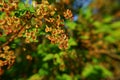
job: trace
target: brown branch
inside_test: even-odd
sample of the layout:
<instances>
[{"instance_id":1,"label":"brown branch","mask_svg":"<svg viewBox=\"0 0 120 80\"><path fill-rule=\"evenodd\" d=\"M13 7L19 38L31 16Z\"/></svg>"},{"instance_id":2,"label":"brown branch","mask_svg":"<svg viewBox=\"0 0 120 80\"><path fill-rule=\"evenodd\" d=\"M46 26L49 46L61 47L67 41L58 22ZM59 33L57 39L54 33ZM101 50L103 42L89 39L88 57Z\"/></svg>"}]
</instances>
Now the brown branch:
<instances>
[{"instance_id":1,"label":"brown branch","mask_svg":"<svg viewBox=\"0 0 120 80\"><path fill-rule=\"evenodd\" d=\"M116 51L115 50L111 50L107 51L108 50L104 51L106 50L100 50L99 53L103 54L115 60L120 61L120 56L116 54Z\"/></svg>"},{"instance_id":2,"label":"brown branch","mask_svg":"<svg viewBox=\"0 0 120 80\"><path fill-rule=\"evenodd\" d=\"M111 58L115 60L120 61L120 56L115 53L103 53L106 55Z\"/></svg>"},{"instance_id":3,"label":"brown branch","mask_svg":"<svg viewBox=\"0 0 120 80\"><path fill-rule=\"evenodd\" d=\"M16 36L17 38L17 36L24 28L24 26L19 29L21 30L19 30L14 34L16 35L12 35L9 40L0 46L0 49L8 44L12 41L13 41Z\"/></svg>"}]
</instances>

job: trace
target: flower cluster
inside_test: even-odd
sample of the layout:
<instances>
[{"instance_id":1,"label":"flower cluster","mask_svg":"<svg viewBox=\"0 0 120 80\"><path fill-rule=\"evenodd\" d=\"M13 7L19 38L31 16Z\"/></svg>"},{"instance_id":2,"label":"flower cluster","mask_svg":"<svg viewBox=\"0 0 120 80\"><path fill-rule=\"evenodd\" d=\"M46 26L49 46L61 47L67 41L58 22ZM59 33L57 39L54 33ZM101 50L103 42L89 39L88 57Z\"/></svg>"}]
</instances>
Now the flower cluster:
<instances>
[{"instance_id":1,"label":"flower cluster","mask_svg":"<svg viewBox=\"0 0 120 80\"><path fill-rule=\"evenodd\" d=\"M18 7L17 3L18 5L18 0L12 1L14 0L10 0L10 3L7 3L3 0L0 2L0 5L3 7L0 7L0 11L5 12L7 17L8 16L10 15L12 11L16 10Z\"/></svg>"},{"instance_id":2,"label":"flower cluster","mask_svg":"<svg viewBox=\"0 0 120 80\"><path fill-rule=\"evenodd\" d=\"M15 61L15 58L14 51L10 50L10 47L9 46L5 46L5 48L4 46L2 50L0 50L0 69L4 66L8 66L9 69L11 65L12 66Z\"/></svg>"},{"instance_id":3,"label":"flower cluster","mask_svg":"<svg viewBox=\"0 0 120 80\"><path fill-rule=\"evenodd\" d=\"M68 44L67 41L68 43L68 39L67 35L66 35L64 30L63 29L64 24L63 26L63 20L60 19L60 15L59 15L55 18L54 18L50 19L52 18L45 20L50 24L52 25L48 27L48 25L46 25L45 31L51 33L47 35L47 37L50 41L51 39L51 43L58 43L59 44L59 48L62 49L63 48L67 48ZM53 25L51 24L54 23Z\"/></svg>"},{"instance_id":4,"label":"flower cluster","mask_svg":"<svg viewBox=\"0 0 120 80\"><path fill-rule=\"evenodd\" d=\"M14 34L15 33L19 30L20 26L20 19L16 17L15 16L11 17L6 16L3 20L0 20L0 28L5 32L2 32L6 34L6 35L10 34ZM12 27L11 28L11 26L12 26Z\"/></svg>"},{"instance_id":5,"label":"flower cluster","mask_svg":"<svg viewBox=\"0 0 120 80\"><path fill-rule=\"evenodd\" d=\"M57 14L57 8L55 8L55 6L50 5L47 0L43 0L41 4L39 5L38 3L36 7L37 8L35 16L36 16L34 19L36 23L37 26L41 27L44 22L46 25L45 32L49 33L48 34L47 37L51 42L52 43L57 43L59 44L59 48L61 49L63 48L67 48L68 44L67 41L68 43L68 38L66 34L65 35L64 26L64 20L62 19L61 18L59 14ZM66 10L68 11L63 12L63 14L66 19L70 19L72 18L72 14L70 10ZM64 13L68 12L67 13L67 14Z\"/></svg>"},{"instance_id":6,"label":"flower cluster","mask_svg":"<svg viewBox=\"0 0 120 80\"><path fill-rule=\"evenodd\" d=\"M14 57L13 51L10 50L8 46L14 39L19 37L20 38L24 39L24 43L37 42L37 37L39 36L38 34L41 28L42 27L46 27L44 28L46 33L47 38L52 42L50 43L58 44L60 49L66 49L68 45L68 37L64 29L64 18L62 17L65 17L65 19L71 19L72 17L72 13L69 9L62 14L62 15L58 13L58 11L55 5L49 4L50 3L46 0L42 0L41 3L37 3L36 1L36 4L32 6L30 5L29 7L27 4L27 6L23 3L19 2L19 0L8 0L8 2L2 1L0 3L0 12L2 12L2 14L0 18L0 29L2 32L2 33L0 32L0 36L4 35L2 34L6 35L7 39L8 39L7 42L0 44L0 57L4 58L4 60L1 60L0 58L0 67L7 65L9 65L13 64L15 56Z\"/></svg>"},{"instance_id":7,"label":"flower cluster","mask_svg":"<svg viewBox=\"0 0 120 80\"><path fill-rule=\"evenodd\" d=\"M37 36L36 38L37 32L39 30L35 29L33 30L28 32L27 29L25 33L26 38L25 41L26 43L35 42L37 41Z\"/></svg>"},{"instance_id":8,"label":"flower cluster","mask_svg":"<svg viewBox=\"0 0 120 80\"><path fill-rule=\"evenodd\" d=\"M72 19L73 18L73 14L72 14L71 10L67 9L68 10L63 13L65 18L68 19Z\"/></svg>"}]
</instances>

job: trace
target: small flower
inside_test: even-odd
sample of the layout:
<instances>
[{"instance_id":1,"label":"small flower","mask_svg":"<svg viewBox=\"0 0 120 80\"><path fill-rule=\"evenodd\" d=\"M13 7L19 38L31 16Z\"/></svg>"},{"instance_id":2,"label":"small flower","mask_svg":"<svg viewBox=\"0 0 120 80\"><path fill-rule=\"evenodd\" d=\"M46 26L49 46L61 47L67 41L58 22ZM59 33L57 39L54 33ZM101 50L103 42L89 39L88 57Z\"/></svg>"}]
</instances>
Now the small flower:
<instances>
[{"instance_id":1,"label":"small flower","mask_svg":"<svg viewBox=\"0 0 120 80\"><path fill-rule=\"evenodd\" d=\"M3 50L7 51L8 50L11 48L9 46L5 46L4 48L3 46Z\"/></svg>"},{"instance_id":2,"label":"small flower","mask_svg":"<svg viewBox=\"0 0 120 80\"><path fill-rule=\"evenodd\" d=\"M0 20L0 25L4 25L5 24L5 20Z\"/></svg>"},{"instance_id":3,"label":"small flower","mask_svg":"<svg viewBox=\"0 0 120 80\"><path fill-rule=\"evenodd\" d=\"M51 28L46 25L45 32L48 32L52 31L52 28Z\"/></svg>"},{"instance_id":4,"label":"small flower","mask_svg":"<svg viewBox=\"0 0 120 80\"><path fill-rule=\"evenodd\" d=\"M30 39L28 38L26 38L25 41L26 43L30 43Z\"/></svg>"},{"instance_id":5,"label":"small flower","mask_svg":"<svg viewBox=\"0 0 120 80\"><path fill-rule=\"evenodd\" d=\"M63 13L65 18L68 19L72 19L73 18L73 14L72 14L71 10L67 9L67 11Z\"/></svg>"},{"instance_id":6,"label":"small flower","mask_svg":"<svg viewBox=\"0 0 120 80\"><path fill-rule=\"evenodd\" d=\"M0 67L4 66L3 63L2 59L1 61L0 59Z\"/></svg>"},{"instance_id":7,"label":"small flower","mask_svg":"<svg viewBox=\"0 0 120 80\"><path fill-rule=\"evenodd\" d=\"M32 56L30 55L26 55L26 59L31 61L32 60Z\"/></svg>"}]
</instances>

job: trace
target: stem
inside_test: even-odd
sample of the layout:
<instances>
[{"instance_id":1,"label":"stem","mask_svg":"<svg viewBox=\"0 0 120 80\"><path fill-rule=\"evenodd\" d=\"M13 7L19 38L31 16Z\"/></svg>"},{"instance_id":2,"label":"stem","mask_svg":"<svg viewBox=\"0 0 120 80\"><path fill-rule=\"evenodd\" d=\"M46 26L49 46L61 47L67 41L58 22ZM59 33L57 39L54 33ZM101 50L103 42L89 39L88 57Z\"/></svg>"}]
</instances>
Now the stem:
<instances>
[{"instance_id":1,"label":"stem","mask_svg":"<svg viewBox=\"0 0 120 80\"><path fill-rule=\"evenodd\" d=\"M16 38L17 36L24 28L24 26L19 29L21 30L19 30L14 34L16 35L12 35L9 40L0 46L0 49L5 46L9 44L10 42L14 40L15 36Z\"/></svg>"},{"instance_id":2,"label":"stem","mask_svg":"<svg viewBox=\"0 0 120 80\"><path fill-rule=\"evenodd\" d=\"M113 50L109 51L111 50L108 51L100 50L99 53L103 54L117 61L120 61L120 56L115 53L117 52Z\"/></svg>"}]
</instances>

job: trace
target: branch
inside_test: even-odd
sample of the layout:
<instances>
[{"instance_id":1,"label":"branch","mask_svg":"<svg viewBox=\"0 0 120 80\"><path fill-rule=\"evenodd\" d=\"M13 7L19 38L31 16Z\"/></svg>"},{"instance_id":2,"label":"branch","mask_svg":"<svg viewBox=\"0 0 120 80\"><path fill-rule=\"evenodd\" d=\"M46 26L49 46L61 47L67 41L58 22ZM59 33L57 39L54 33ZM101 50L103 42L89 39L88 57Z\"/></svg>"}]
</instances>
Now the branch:
<instances>
[{"instance_id":1,"label":"branch","mask_svg":"<svg viewBox=\"0 0 120 80\"><path fill-rule=\"evenodd\" d=\"M8 44L12 41L13 41L16 36L17 38L17 36L24 28L24 26L19 29L21 30L18 30L15 34L11 36L9 40L0 46L0 49Z\"/></svg>"},{"instance_id":2,"label":"branch","mask_svg":"<svg viewBox=\"0 0 120 80\"><path fill-rule=\"evenodd\" d=\"M106 55L111 58L115 60L120 61L120 56L116 54L116 51L114 50L104 51L106 50L100 50L99 53Z\"/></svg>"},{"instance_id":3,"label":"branch","mask_svg":"<svg viewBox=\"0 0 120 80\"><path fill-rule=\"evenodd\" d=\"M120 56L115 53L103 53L106 55L111 58L115 60L120 61Z\"/></svg>"}]
</instances>

